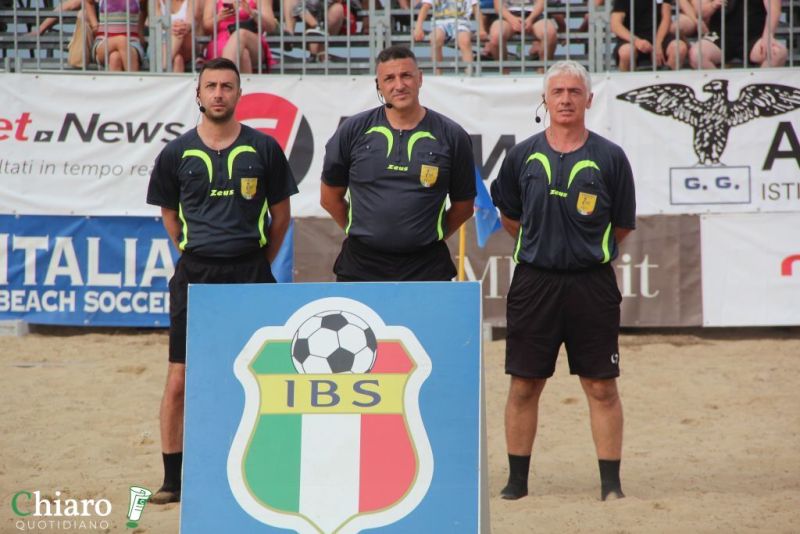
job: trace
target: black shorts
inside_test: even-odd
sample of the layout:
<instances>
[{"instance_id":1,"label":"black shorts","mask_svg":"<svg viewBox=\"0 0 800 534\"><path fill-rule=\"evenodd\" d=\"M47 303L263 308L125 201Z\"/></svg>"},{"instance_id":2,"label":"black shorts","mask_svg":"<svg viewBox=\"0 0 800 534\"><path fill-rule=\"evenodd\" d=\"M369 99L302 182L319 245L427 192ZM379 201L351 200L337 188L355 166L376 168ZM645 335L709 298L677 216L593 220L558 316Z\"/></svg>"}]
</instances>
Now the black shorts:
<instances>
[{"instance_id":1,"label":"black shorts","mask_svg":"<svg viewBox=\"0 0 800 534\"><path fill-rule=\"evenodd\" d=\"M188 285L198 283L217 284L256 283L274 283L275 279L272 274L263 249L243 256L228 258L211 258L185 253L178 259L175 272L169 283L170 303L169 361L175 363L186 363L186 334Z\"/></svg>"},{"instance_id":2,"label":"black shorts","mask_svg":"<svg viewBox=\"0 0 800 534\"><path fill-rule=\"evenodd\" d=\"M619 350L618 341L621 297L612 267L608 264L593 270L577 272L561 272L538 269L528 264L518 264L515 270L507 301L506 374L529 378L548 378L553 375L560 346L565 343L571 373L582 377L601 379L619 377Z\"/></svg>"},{"instance_id":3,"label":"black shorts","mask_svg":"<svg viewBox=\"0 0 800 534\"><path fill-rule=\"evenodd\" d=\"M333 270L339 282L368 281L451 281L456 274L456 269L445 241L437 241L411 252L389 252L375 249L366 245L356 237L347 237L343 243L341 251L334 264Z\"/></svg>"}]
</instances>

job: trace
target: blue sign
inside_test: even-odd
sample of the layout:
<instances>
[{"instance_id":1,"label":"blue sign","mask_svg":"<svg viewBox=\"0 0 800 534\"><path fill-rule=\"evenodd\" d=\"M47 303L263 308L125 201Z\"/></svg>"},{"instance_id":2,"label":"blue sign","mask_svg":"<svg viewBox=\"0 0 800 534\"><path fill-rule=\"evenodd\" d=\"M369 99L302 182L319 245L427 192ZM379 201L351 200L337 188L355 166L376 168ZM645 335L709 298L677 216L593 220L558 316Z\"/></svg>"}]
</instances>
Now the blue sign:
<instances>
[{"instance_id":1,"label":"blue sign","mask_svg":"<svg viewBox=\"0 0 800 534\"><path fill-rule=\"evenodd\" d=\"M358 532L377 528L390 533L427 532L478 532L481 524L480 421L481 295L479 283L378 283L255 285L192 285L189 290L186 402L181 532Z\"/></svg>"},{"instance_id":2,"label":"blue sign","mask_svg":"<svg viewBox=\"0 0 800 534\"><path fill-rule=\"evenodd\" d=\"M19 319L38 324L109 326L163 327L169 326L169 297L168 282L174 271L174 262L178 257L177 250L172 246L159 217L22 216L0 215L0 320ZM272 268L278 282L289 282L292 278L293 248L293 223Z\"/></svg>"}]
</instances>

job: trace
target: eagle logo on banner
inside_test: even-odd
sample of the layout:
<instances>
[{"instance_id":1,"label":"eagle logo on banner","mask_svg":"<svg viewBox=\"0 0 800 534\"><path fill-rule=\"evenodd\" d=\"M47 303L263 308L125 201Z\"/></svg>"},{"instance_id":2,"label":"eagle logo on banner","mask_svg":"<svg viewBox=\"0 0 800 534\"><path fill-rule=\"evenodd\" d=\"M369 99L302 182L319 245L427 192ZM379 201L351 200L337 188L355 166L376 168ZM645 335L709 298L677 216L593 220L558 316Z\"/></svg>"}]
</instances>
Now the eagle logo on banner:
<instances>
[{"instance_id":1,"label":"eagle logo on banner","mask_svg":"<svg viewBox=\"0 0 800 534\"><path fill-rule=\"evenodd\" d=\"M433 455L419 408L419 390L431 371L431 360L413 332L402 326L387 326L376 312L358 301L345 298L325 298L308 303L292 314L285 325L267 326L255 331L234 362L234 374L243 386L245 398L242 418L230 449L227 469L230 488L240 506L251 516L268 525L304 533L349 533L392 524L412 512L426 495L433 476Z\"/></svg>"},{"instance_id":2,"label":"eagle logo on banner","mask_svg":"<svg viewBox=\"0 0 800 534\"><path fill-rule=\"evenodd\" d=\"M693 146L700 165L721 165L720 159L727 143L730 129L760 117L770 117L789 112L800 108L800 89L780 84L753 84L745 86L741 91L738 99L734 102L728 99L727 80L715 79L703 86L703 91L712 95L709 99L702 101L697 99L691 87L679 84L658 84L639 88L620 94L615 98L635 104L657 115L670 116L693 127Z\"/></svg>"}]
</instances>

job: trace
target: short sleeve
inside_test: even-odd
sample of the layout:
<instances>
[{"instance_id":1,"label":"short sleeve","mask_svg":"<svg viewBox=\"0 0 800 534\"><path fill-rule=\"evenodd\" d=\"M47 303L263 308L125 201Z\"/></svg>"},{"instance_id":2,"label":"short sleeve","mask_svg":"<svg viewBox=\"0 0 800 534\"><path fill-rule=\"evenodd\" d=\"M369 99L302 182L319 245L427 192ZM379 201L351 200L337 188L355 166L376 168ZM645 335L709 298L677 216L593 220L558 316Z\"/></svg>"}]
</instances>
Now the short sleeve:
<instances>
[{"instance_id":1,"label":"short sleeve","mask_svg":"<svg viewBox=\"0 0 800 534\"><path fill-rule=\"evenodd\" d=\"M449 195L451 201L457 201L470 200L475 198L477 194L476 188L475 167L473 156L471 137L461 128L457 127L455 130L455 134L453 142L453 152L451 155L451 181Z\"/></svg>"},{"instance_id":2,"label":"short sleeve","mask_svg":"<svg viewBox=\"0 0 800 534\"><path fill-rule=\"evenodd\" d=\"M634 229L635 225L636 208L634 180L630 164L624 152L621 148L617 147L616 156L616 172L611 210L611 222L616 227Z\"/></svg>"},{"instance_id":3,"label":"short sleeve","mask_svg":"<svg viewBox=\"0 0 800 534\"><path fill-rule=\"evenodd\" d=\"M278 203L292 195L297 193L298 189L293 174L283 151L277 142L272 137L266 137L265 144L266 160L266 198L270 206Z\"/></svg>"},{"instance_id":4,"label":"short sleeve","mask_svg":"<svg viewBox=\"0 0 800 534\"><path fill-rule=\"evenodd\" d=\"M622 12L627 13L630 5L630 0L614 0L612 6L612 12Z\"/></svg>"},{"instance_id":5,"label":"short sleeve","mask_svg":"<svg viewBox=\"0 0 800 534\"><path fill-rule=\"evenodd\" d=\"M521 189L519 183L519 177L514 160L514 151L512 150L505 157L497 177L491 185L491 195L493 203L501 212L504 216L517 221L522 217L522 206Z\"/></svg>"},{"instance_id":6,"label":"short sleeve","mask_svg":"<svg viewBox=\"0 0 800 534\"><path fill-rule=\"evenodd\" d=\"M178 156L178 151L174 144L168 144L157 157L150 178L146 200L148 204L159 206L177 211L179 207L179 200L180 188L178 178L178 170L180 163Z\"/></svg>"},{"instance_id":7,"label":"short sleeve","mask_svg":"<svg viewBox=\"0 0 800 534\"><path fill-rule=\"evenodd\" d=\"M338 187L347 187L349 183L350 157L350 131L353 129L349 121L342 124L328 141L326 145L321 180L327 185Z\"/></svg>"}]
</instances>

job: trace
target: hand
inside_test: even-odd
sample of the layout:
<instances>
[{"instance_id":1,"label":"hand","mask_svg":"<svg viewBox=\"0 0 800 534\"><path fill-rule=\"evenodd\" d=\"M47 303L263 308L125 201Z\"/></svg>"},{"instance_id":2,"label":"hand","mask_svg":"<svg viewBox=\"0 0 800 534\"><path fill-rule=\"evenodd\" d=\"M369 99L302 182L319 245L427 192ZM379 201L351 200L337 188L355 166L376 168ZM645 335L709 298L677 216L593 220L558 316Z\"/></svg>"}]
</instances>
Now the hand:
<instances>
[{"instance_id":1,"label":"hand","mask_svg":"<svg viewBox=\"0 0 800 534\"><path fill-rule=\"evenodd\" d=\"M533 19L530 18L526 18L524 22L524 30L526 35L532 35L533 33L533 27L534 23Z\"/></svg>"},{"instance_id":2,"label":"hand","mask_svg":"<svg viewBox=\"0 0 800 534\"><path fill-rule=\"evenodd\" d=\"M229 4L223 3L221 8L218 12L218 18L223 19L228 18L234 16L235 12L233 4Z\"/></svg>"},{"instance_id":3,"label":"hand","mask_svg":"<svg viewBox=\"0 0 800 534\"><path fill-rule=\"evenodd\" d=\"M185 21L179 20L175 20L172 24L172 34L179 37L187 34L189 30L188 25Z\"/></svg>"},{"instance_id":4,"label":"hand","mask_svg":"<svg viewBox=\"0 0 800 534\"><path fill-rule=\"evenodd\" d=\"M479 32L479 40L482 41L488 41L489 37L487 31L484 29L480 29Z\"/></svg>"},{"instance_id":5,"label":"hand","mask_svg":"<svg viewBox=\"0 0 800 534\"><path fill-rule=\"evenodd\" d=\"M659 67L665 64L665 57L661 47L659 46L656 50L655 56L656 66Z\"/></svg>"},{"instance_id":6,"label":"hand","mask_svg":"<svg viewBox=\"0 0 800 534\"><path fill-rule=\"evenodd\" d=\"M521 19L512 15L512 16L509 21L508 21L511 27L511 28L514 33L521 33L522 29L522 23Z\"/></svg>"},{"instance_id":7,"label":"hand","mask_svg":"<svg viewBox=\"0 0 800 534\"><path fill-rule=\"evenodd\" d=\"M653 47L651 43L647 39L636 38L633 43L636 50L642 53L646 54L651 52Z\"/></svg>"},{"instance_id":8,"label":"hand","mask_svg":"<svg viewBox=\"0 0 800 534\"><path fill-rule=\"evenodd\" d=\"M415 28L414 34L413 34L415 42L419 42L423 41L424 37L424 32L421 28L417 28L416 30Z\"/></svg>"}]
</instances>

